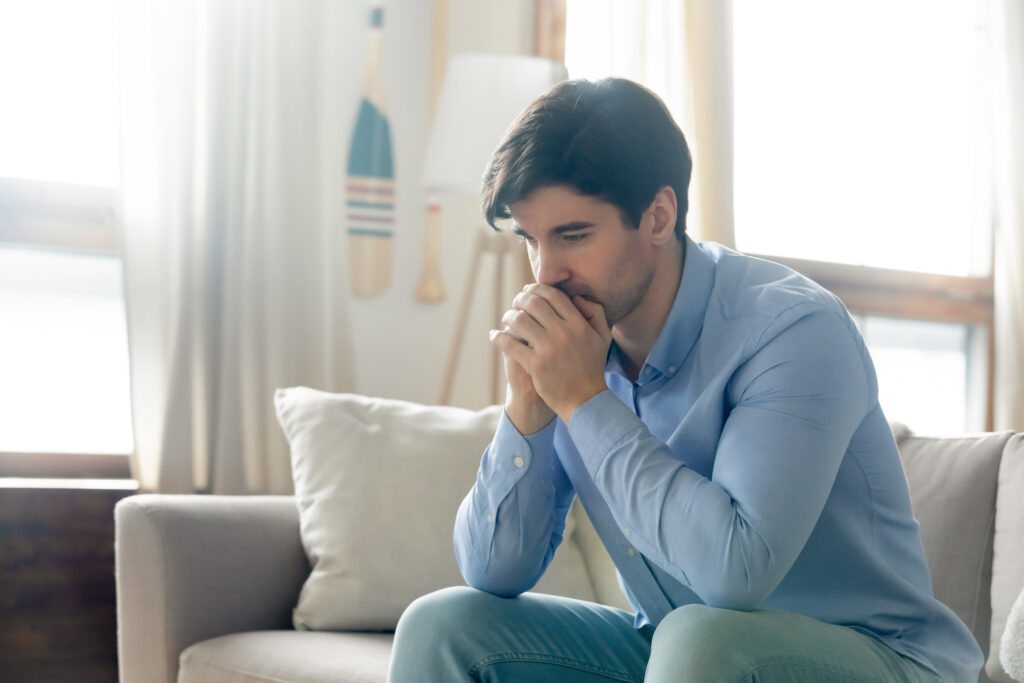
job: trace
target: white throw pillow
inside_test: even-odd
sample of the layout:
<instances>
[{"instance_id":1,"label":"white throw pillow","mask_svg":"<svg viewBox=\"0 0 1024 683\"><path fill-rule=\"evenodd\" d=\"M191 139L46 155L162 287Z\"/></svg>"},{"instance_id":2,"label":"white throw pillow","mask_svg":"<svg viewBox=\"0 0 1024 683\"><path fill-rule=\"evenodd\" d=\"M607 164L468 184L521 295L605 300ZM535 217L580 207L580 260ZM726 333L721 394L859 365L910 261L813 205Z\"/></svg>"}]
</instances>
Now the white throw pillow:
<instances>
[{"instance_id":1,"label":"white throw pillow","mask_svg":"<svg viewBox=\"0 0 1024 683\"><path fill-rule=\"evenodd\" d=\"M1000 659L1005 672L1016 681L1024 681L1024 592L1022 592L1013 604L1009 613L1005 629L1001 637L1000 652Z\"/></svg>"},{"instance_id":2,"label":"white throw pillow","mask_svg":"<svg viewBox=\"0 0 1024 683\"><path fill-rule=\"evenodd\" d=\"M459 505L474 483L481 455L492 437L502 410L498 405L477 411L344 394L332 394L303 387L276 390L274 398L278 419L291 446L293 478L300 517L301 538L313 570L302 588L292 619L297 630L392 630L406 606L419 596L447 586L464 584L454 558L452 536L454 519ZM535 590L594 601L594 592L573 535L571 522L567 522L565 539Z\"/></svg>"}]
</instances>

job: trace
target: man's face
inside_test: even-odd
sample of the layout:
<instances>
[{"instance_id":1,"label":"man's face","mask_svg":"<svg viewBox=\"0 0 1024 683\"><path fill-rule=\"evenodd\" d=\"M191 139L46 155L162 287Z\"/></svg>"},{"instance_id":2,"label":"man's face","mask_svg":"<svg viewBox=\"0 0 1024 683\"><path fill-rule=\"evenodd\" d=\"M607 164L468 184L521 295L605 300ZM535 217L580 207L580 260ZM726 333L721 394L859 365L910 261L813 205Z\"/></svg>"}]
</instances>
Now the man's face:
<instances>
[{"instance_id":1,"label":"man's face","mask_svg":"<svg viewBox=\"0 0 1024 683\"><path fill-rule=\"evenodd\" d=\"M566 186L548 186L509 206L516 231L526 241L533 274L537 282L556 287L571 297L577 294L603 305L609 327L616 325L637 308L648 292L654 273L654 249L648 240L642 219L640 230L634 229L624 221L617 207L593 197L580 194Z\"/></svg>"}]
</instances>

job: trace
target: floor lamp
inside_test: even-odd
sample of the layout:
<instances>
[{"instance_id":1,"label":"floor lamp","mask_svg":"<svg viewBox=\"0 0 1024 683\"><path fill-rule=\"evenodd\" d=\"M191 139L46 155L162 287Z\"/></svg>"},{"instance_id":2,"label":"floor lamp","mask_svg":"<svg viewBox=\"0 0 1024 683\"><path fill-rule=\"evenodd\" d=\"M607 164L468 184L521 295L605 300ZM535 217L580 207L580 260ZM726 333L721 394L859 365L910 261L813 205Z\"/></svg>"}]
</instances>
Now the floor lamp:
<instances>
[{"instance_id":1,"label":"floor lamp","mask_svg":"<svg viewBox=\"0 0 1024 683\"><path fill-rule=\"evenodd\" d=\"M453 57L447 67L428 145L423 181L432 202L441 195L479 196L482 175L493 152L509 125L527 105L557 82L565 80L567 73L563 64L540 58L517 55L483 54L461 54ZM505 261L523 250L514 248L510 234L493 232L481 223L476 225L470 264L443 380L440 404L450 404L463 341L482 261L491 254L496 260L493 294L496 320L508 302L502 300ZM491 403L500 402L500 354L495 350L492 354Z\"/></svg>"}]
</instances>

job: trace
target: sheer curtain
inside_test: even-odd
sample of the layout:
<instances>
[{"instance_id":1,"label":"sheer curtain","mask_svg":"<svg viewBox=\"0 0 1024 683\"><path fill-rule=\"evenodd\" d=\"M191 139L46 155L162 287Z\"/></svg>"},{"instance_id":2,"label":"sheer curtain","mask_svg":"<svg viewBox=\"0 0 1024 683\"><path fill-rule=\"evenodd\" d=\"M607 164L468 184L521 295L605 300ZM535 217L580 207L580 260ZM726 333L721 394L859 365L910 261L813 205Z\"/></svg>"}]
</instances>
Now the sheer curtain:
<instances>
[{"instance_id":1,"label":"sheer curtain","mask_svg":"<svg viewBox=\"0 0 1024 683\"><path fill-rule=\"evenodd\" d=\"M342 241L338 239L338 192L344 173L344 125L337 112L354 107L359 84L346 45L358 53L365 26L365 7L352 10L324 0L123 0L121 7L121 110L122 148L120 217L132 378L132 407L136 446L132 467L144 490L166 492L289 493L292 489L288 451L273 413L272 392L278 386L304 384L335 391L352 388L352 373Z\"/></svg>"},{"instance_id":2,"label":"sheer curtain","mask_svg":"<svg viewBox=\"0 0 1024 683\"><path fill-rule=\"evenodd\" d=\"M688 233L696 239L713 241L734 247L733 183L732 0L578 0L568 6L566 45L566 62L572 78L613 75L632 79L647 86L663 99L684 131L694 159L694 174L691 180ZM582 40L582 32L607 33L604 50L610 49L605 66L600 73L574 73L573 54L586 49L583 44L598 45L599 41Z\"/></svg>"},{"instance_id":3,"label":"sheer curtain","mask_svg":"<svg viewBox=\"0 0 1024 683\"><path fill-rule=\"evenodd\" d=\"M994 277L996 348L995 429L1024 430L1024 2L1020 0L993 0L992 45L995 103L996 216Z\"/></svg>"}]
</instances>

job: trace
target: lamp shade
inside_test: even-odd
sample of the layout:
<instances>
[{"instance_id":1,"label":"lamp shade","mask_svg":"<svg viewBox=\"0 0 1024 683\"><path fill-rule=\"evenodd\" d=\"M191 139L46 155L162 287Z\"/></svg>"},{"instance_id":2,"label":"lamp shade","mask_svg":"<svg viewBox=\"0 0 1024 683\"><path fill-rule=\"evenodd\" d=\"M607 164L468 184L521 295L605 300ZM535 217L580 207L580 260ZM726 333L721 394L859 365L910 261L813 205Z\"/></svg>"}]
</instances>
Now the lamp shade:
<instances>
[{"instance_id":1,"label":"lamp shade","mask_svg":"<svg viewBox=\"0 0 1024 683\"><path fill-rule=\"evenodd\" d=\"M510 124L525 107L555 84L567 78L565 65L546 59L517 55L489 54L461 54L453 57L448 64L428 145L423 180L428 191L478 196L480 190L482 175L490 158Z\"/></svg>"}]
</instances>

